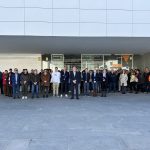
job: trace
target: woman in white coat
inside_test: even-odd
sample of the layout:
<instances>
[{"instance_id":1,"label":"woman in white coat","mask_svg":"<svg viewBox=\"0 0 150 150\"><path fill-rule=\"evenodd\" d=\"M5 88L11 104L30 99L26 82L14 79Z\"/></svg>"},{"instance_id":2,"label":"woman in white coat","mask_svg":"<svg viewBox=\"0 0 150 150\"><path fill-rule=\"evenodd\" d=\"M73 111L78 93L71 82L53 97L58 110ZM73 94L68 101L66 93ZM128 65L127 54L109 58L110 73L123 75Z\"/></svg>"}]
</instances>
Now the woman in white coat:
<instances>
[{"instance_id":1,"label":"woman in white coat","mask_svg":"<svg viewBox=\"0 0 150 150\"><path fill-rule=\"evenodd\" d=\"M119 77L121 88L122 94L126 94L126 90L128 78L128 76L125 70L124 69L120 75L120 79Z\"/></svg>"}]
</instances>

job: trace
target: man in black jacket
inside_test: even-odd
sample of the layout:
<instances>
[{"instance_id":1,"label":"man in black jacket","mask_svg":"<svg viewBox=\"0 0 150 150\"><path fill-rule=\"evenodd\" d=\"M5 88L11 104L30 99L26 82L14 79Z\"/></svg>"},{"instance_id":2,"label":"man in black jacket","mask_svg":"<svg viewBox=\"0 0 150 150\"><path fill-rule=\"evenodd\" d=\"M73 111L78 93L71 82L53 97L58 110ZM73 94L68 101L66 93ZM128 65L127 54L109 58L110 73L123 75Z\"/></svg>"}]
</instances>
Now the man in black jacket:
<instances>
[{"instance_id":1,"label":"man in black jacket","mask_svg":"<svg viewBox=\"0 0 150 150\"><path fill-rule=\"evenodd\" d=\"M110 74L109 72L109 92L114 91L112 92L116 92L116 88L117 78L116 72L114 70L111 70Z\"/></svg>"},{"instance_id":2,"label":"man in black jacket","mask_svg":"<svg viewBox=\"0 0 150 150\"><path fill-rule=\"evenodd\" d=\"M32 84L32 98L34 98L35 93L36 95L36 97L39 98L39 87L40 77L38 73L37 69L33 71L33 74L31 74L30 79L30 80Z\"/></svg>"},{"instance_id":3,"label":"man in black jacket","mask_svg":"<svg viewBox=\"0 0 150 150\"><path fill-rule=\"evenodd\" d=\"M27 69L23 69L23 73L21 75L20 80L22 88L22 99L27 99L28 97L27 98L28 92L28 87L30 79L30 77L28 73L28 70Z\"/></svg>"},{"instance_id":4,"label":"man in black jacket","mask_svg":"<svg viewBox=\"0 0 150 150\"><path fill-rule=\"evenodd\" d=\"M68 97L68 89L69 77L69 73L66 68L65 66L63 71L62 69L61 72L61 80L60 78L61 82L61 96L59 97L63 97L63 92L65 95L65 97Z\"/></svg>"},{"instance_id":5,"label":"man in black jacket","mask_svg":"<svg viewBox=\"0 0 150 150\"><path fill-rule=\"evenodd\" d=\"M148 93L150 89L150 81L149 76L150 78L150 73L149 68L146 67L144 70L143 76L144 86L144 92L147 92Z\"/></svg>"},{"instance_id":6,"label":"man in black jacket","mask_svg":"<svg viewBox=\"0 0 150 150\"><path fill-rule=\"evenodd\" d=\"M71 89L72 96L71 99L74 99L74 89L76 92L76 99L79 99L79 93L78 95L79 89L78 91L78 86L81 80L81 77L79 72L77 72L77 67L76 69L75 65L70 73L70 77Z\"/></svg>"},{"instance_id":7,"label":"man in black jacket","mask_svg":"<svg viewBox=\"0 0 150 150\"><path fill-rule=\"evenodd\" d=\"M89 87L90 73L88 72L88 68L86 68L85 71L82 72L82 77L84 85L84 95L87 96L89 95Z\"/></svg>"}]
</instances>

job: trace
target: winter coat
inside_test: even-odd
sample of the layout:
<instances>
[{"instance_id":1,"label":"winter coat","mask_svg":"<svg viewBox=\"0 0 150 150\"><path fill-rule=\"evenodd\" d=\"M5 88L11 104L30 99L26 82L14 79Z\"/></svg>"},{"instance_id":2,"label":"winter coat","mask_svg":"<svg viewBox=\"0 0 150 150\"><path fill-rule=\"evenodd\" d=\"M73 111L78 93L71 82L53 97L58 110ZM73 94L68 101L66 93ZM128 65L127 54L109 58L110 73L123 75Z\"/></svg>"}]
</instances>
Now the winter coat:
<instances>
[{"instance_id":1,"label":"winter coat","mask_svg":"<svg viewBox=\"0 0 150 150\"><path fill-rule=\"evenodd\" d=\"M41 85L44 86L50 86L50 74L47 73L46 75L42 74L41 77Z\"/></svg>"},{"instance_id":2,"label":"winter coat","mask_svg":"<svg viewBox=\"0 0 150 150\"><path fill-rule=\"evenodd\" d=\"M120 78L120 85L123 86L127 86L128 77L127 74L121 74L119 80Z\"/></svg>"}]
</instances>

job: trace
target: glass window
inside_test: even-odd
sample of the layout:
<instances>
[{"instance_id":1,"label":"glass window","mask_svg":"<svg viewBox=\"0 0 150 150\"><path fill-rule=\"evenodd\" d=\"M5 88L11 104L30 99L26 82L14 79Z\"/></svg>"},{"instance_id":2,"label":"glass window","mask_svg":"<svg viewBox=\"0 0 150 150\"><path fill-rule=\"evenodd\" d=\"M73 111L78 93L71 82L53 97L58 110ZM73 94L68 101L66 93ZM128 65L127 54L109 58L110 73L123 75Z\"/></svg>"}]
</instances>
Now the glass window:
<instances>
[{"instance_id":1,"label":"glass window","mask_svg":"<svg viewBox=\"0 0 150 150\"><path fill-rule=\"evenodd\" d=\"M3 35L24 35L24 23L22 22L0 22L0 34Z\"/></svg>"},{"instance_id":2,"label":"glass window","mask_svg":"<svg viewBox=\"0 0 150 150\"><path fill-rule=\"evenodd\" d=\"M82 56L81 60L82 59L81 61L82 65L81 63L81 68L83 71L86 67L87 68L90 70L94 70L95 68L99 68L103 67L103 55L98 55L86 54L82 54L81 58Z\"/></svg>"},{"instance_id":3,"label":"glass window","mask_svg":"<svg viewBox=\"0 0 150 150\"><path fill-rule=\"evenodd\" d=\"M69 55L65 54L64 57L64 64L67 68L68 71L71 71L73 66L76 66L79 70L80 72L81 68L81 55L80 54L78 55L72 55L74 54Z\"/></svg>"},{"instance_id":4,"label":"glass window","mask_svg":"<svg viewBox=\"0 0 150 150\"><path fill-rule=\"evenodd\" d=\"M79 8L79 0L54 0L53 3L53 8Z\"/></svg>"},{"instance_id":5,"label":"glass window","mask_svg":"<svg viewBox=\"0 0 150 150\"><path fill-rule=\"evenodd\" d=\"M81 10L80 13L80 22L97 22L106 23L106 10Z\"/></svg>"},{"instance_id":6,"label":"glass window","mask_svg":"<svg viewBox=\"0 0 150 150\"><path fill-rule=\"evenodd\" d=\"M77 23L53 23L53 35L56 36L79 36L79 24Z\"/></svg>"},{"instance_id":7,"label":"glass window","mask_svg":"<svg viewBox=\"0 0 150 150\"><path fill-rule=\"evenodd\" d=\"M0 6L7 7L24 7L24 0L0 0Z\"/></svg>"},{"instance_id":8,"label":"glass window","mask_svg":"<svg viewBox=\"0 0 150 150\"><path fill-rule=\"evenodd\" d=\"M133 23L150 23L150 11L134 11L133 14Z\"/></svg>"},{"instance_id":9,"label":"glass window","mask_svg":"<svg viewBox=\"0 0 150 150\"><path fill-rule=\"evenodd\" d=\"M22 8L0 8L0 21L24 21L24 9Z\"/></svg>"},{"instance_id":10,"label":"glass window","mask_svg":"<svg viewBox=\"0 0 150 150\"><path fill-rule=\"evenodd\" d=\"M79 22L79 10L75 9L54 9L53 12L53 21L56 22Z\"/></svg>"},{"instance_id":11,"label":"glass window","mask_svg":"<svg viewBox=\"0 0 150 150\"><path fill-rule=\"evenodd\" d=\"M53 70L55 70L55 67L58 67L59 71L60 70L64 68L64 54L53 54L51 55L51 59L50 68Z\"/></svg>"},{"instance_id":12,"label":"glass window","mask_svg":"<svg viewBox=\"0 0 150 150\"><path fill-rule=\"evenodd\" d=\"M83 9L106 9L106 0L80 0L80 8Z\"/></svg>"},{"instance_id":13,"label":"glass window","mask_svg":"<svg viewBox=\"0 0 150 150\"><path fill-rule=\"evenodd\" d=\"M33 8L26 8L25 13L25 20L28 21L39 21L52 22L52 9L47 9Z\"/></svg>"},{"instance_id":14,"label":"glass window","mask_svg":"<svg viewBox=\"0 0 150 150\"><path fill-rule=\"evenodd\" d=\"M107 36L132 36L132 24L107 24Z\"/></svg>"},{"instance_id":15,"label":"glass window","mask_svg":"<svg viewBox=\"0 0 150 150\"><path fill-rule=\"evenodd\" d=\"M136 10L150 10L150 0L133 0L133 9Z\"/></svg>"},{"instance_id":16,"label":"glass window","mask_svg":"<svg viewBox=\"0 0 150 150\"><path fill-rule=\"evenodd\" d=\"M110 70L110 69L115 68L117 69L122 67L121 58L121 56L119 55L104 55L104 67Z\"/></svg>"},{"instance_id":17,"label":"glass window","mask_svg":"<svg viewBox=\"0 0 150 150\"><path fill-rule=\"evenodd\" d=\"M118 10L108 10L107 13L107 22L110 23L132 23L132 11L128 11Z\"/></svg>"},{"instance_id":18,"label":"glass window","mask_svg":"<svg viewBox=\"0 0 150 150\"><path fill-rule=\"evenodd\" d=\"M52 34L52 23L37 22L26 22L25 25L25 34L28 35L32 35L47 36L51 36Z\"/></svg>"},{"instance_id":19,"label":"glass window","mask_svg":"<svg viewBox=\"0 0 150 150\"><path fill-rule=\"evenodd\" d=\"M94 23L80 23L80 35L83 36L106 36L106 24Z\"/></svg>"},{"instance_id":20,"label":"glass window","mask_svg":"<svg viewBox=\"0 0 150 150\"><path fill-rule=\"evenodd\" d=\"M137 36L140 37L138 36L145 37L150 37L150 24L133 24L133 36Z\"/></svg>"},{"instance_id":21,"label":"glass window","mask_svg":"<svg viewBox=\"0 0 150 150\"><path fill-rule=\"evenodd\" d=\"M107 9L121 9L128 10L132 10L132 0L107 0Z\"/></svg>"},{"instance_id":22,"label":"glass window","mask_svg":"<svg viewBox=\"0 0 150 150\"><path fill-rule=\"evenodd\" d=\"M52 8L52 0L25 0L25 7L35 7L48 8Z\"/></svg>"}]
</instances>

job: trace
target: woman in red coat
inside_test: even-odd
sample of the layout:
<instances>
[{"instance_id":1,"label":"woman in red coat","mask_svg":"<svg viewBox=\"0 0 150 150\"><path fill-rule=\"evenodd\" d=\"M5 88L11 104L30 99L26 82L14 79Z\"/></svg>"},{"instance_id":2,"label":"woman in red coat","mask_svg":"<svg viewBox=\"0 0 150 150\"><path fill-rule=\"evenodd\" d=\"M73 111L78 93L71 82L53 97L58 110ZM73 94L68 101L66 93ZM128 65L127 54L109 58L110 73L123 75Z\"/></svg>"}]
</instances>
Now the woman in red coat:
<instances>
[{"instance_id":1,"label":"woman in red coat","mask_svg":"<svg viewBox=\"0 0 150 150\"><path fill-rule=\"evenodd\" d=\"M10 97L12 97L12 84L11 77L12 73L8 73L7 87L7 95Z\"/></svg>"},{"instance_id":2,"label":"woman in red coat","mask_svg":"<svg viewBox=\"0 0 150 150\"><path fill-rule=\"evenodd\" d=\"M8 71L6 69L4 73L3 71L2 79L3 83L3 87L4 95L7 96L8 95L7 90L8 76Z\"/></svg>"}]
</instances>

